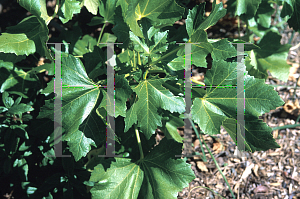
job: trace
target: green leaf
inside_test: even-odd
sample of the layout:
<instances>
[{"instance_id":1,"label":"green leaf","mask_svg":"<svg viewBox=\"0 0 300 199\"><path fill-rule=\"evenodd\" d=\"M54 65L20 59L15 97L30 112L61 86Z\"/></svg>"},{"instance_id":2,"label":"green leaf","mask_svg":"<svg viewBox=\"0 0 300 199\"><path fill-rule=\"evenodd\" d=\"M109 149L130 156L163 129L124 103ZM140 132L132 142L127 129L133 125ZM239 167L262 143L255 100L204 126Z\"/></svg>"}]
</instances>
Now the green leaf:
<instances>
[{"instance_id":1,"label":"green leaf","mask_svg":"<svg viewBox=\"0 0 300 199\"><path fill-rule=\"evenodd\" d=\"M139 193L140 188L143 181L144 172L141 169L137 164L133 162L129 159L121 158L115 158L117 162L112 162L111 166L106 172L101 164L97 165L92 173L89 181L96 182L95 186L91 189L92 198L115 198L122 199L133 198L137 198Z\"/></svg>"},{"instance_id":2,"label":"green leaf","mask_svg":"<svg viewBox=\"0 0 300 199\"><path fill-rule=\"evenodd\" d=\"M18 135L18 136L23 138L24 139L29 139L29 137L27 131L24 129L28 126L25 124L21 124L19 125L10 125L10 128L14 131L12 132Z\"/></svg>"},{"instance_id":3,"label":"green leaf","mask_svg":"<svg viewBox=\"0 0 300 199\"><path fill-rule=\"evenodd\" d=\"M287 16L291 17L294 11L294 10L293 2L296 2L293 0L280 0L283 1L283 6L281 12L280 17L283 18Z\"/></svg>"},{"instance_id":4,"label":"green leaf","mask_svg":"<svg viewBox=\"0 0 300 199\"><path fill-rule=\"evenodd\" d=\"M187 31L190 38L191 38L193 34L198 35L197 31L200 30L205 30L211 26L215 25L221 18L225 16L226 12L226 8L225 10L223 7L222 1L221 3L217 4L211 12L211 13L208 17L204 17L205 9L205 3L196 6L191 10L189 10L189 13L187 17L186 26Z\"/></svg>"},{"instance_id":5,"label":"green leaf","mask_svg":"<svg viewBox=\"0 0 300 199\"><path fill-rule=\"evenodd\" d=\"M178 132L177 128L180 127L184 126L184 122L183 120L179 118L179 114L177 112L176 116L175 114L171 114L166 112L165 114L169 119L165 121L163 121L163 126L162 130L167 139L174 139L176 142L183 143L184 138L182 138Z\"/></svg>"},{"instance_id":6,"label":"green leaf","mask_svg":"<svg viewBox=\"0 0 300 199\"><path fill-rule=\"evenodd\" d=\"M39 86L39 82L37 77L29 72L24 72L23 70L16 67L11 63L9 62L2 62L0 59L0 70L1 74L0 79L0 83L1 87L0 88L0 92L8 91L9 90L18 91L23 93L27 92L29 88L31 88Z\"/></svg>"},{"instance_id":7,"label":"green leaf","mask_svg":"<svg viewBox=\"0 0 300 199\"><path fill-rule=\"evenodd\" d=\"M100 41L100 43L115 43L115 42L117 39L117 37L112 34L108 33L104 33ZM100 48L108 46L105 44L100 44L99 46Z\"/></svg>"},{"instance_id":8,"label":"green leaf","mask_svg":"<svg viewBox=\"0 0 300 199\"><path fill-rule=\"evenodd\" d=\"M273 137L272 133L272 129L265 123L261 120L256 119L254 120L245 121L245 126L241 127L246 129L245 130L245 139L244 137L246 151L254 152L255 151L265 151L269 149L280 148L280 146L278 145ZM237 139L236 133L237 125L236 120L234 119L226 119L222 124L222 125L229 134L234 141Z\"/></svg>"},{"instance_id":9,"label":"green leaf","mask_svg":"<svg viewBox=\"0 0 300 199\"><path fill-rule=\"evenodd\" d=\"M90 80L88 76L80 59L76 58L69 54L62 53L62 82L63 86L62 91L62 125L66 131L66 135L63 139L69 142L70 148L72 145L72 151L75 158L77 160L86 155L90 148L85 147L90 144L94 144L90 138L86 138L84 134L80 131L77 131L79 127L88 116L96 105L98 99L100 94L100 90L92 80ZM45 106L43 106L38 119L43 118L48 118L53 120L53 104L54 100L50 99L45 101ZM78 145L71 139L82 140L82 144Z\"/></svg>"},{"instance_id":10,"label":"green leaf","mask_svg":"<svg viewBox=\"0 0 300 199\"><path fill-rule=\"evenodd\" d=\"M196 98L193 103L191 110L192 117L193 119L205 133L212 135L220 133L220 127L226 119L234 119L236 122L236 117L237 95L235 86L237 81L236 63L229 63L221 60L217 62L213 61L212 69L206 73L205 84L208 86L218 86L216 87L210 87L206 88L206 94L201 98ZM261 115L283 104L284 103L271 86L265 85L263 80L255 79L247 74L244 78L245 84L245 121L252 121ZM232 85L232 88L227 88L221 86ZM255 146L255 143L250 143Z\"/></svg>"},{"instance_id":11,"label":"green leaf","mask_svg":"<svg viewBox=\"0 0 300 199\"><path fill-rule=\"evenodd\" d=\"M3 104L4 104L7 109L11 108L13 106L14 102L14 101L10 96L9 98L9 93L7 92L3 92L2 97Z\"/></svg>"},{"instance_id":12,"label":"green leaf","mask_svg":"<svg viewBox=\"0 0 300 199\"><path fill-rule=\"evenodd\" d=\"M125 20L125 21L129 26L132 32L137 36L143 38L143 34L139 27L138 22L140 20L145 17L151 20L153 25L160 26L173 24L175 21L181 19L181 16L184 10L185 9L181 7L173 0L167 0L162 2L158 0L151 0L153 1L145 0L135 0L133 1L129 1L127 13Z\"/></svg>"},{"instance_id":13,"label":"green leaf","mask_svg":"<svg viewBox=\"0 0 300 199\"><path fill-rule=\"evenodd\" d=\"M154 33L150 32L153 30L149 29L148 32L148 36L144 36L148 39L141 39L135 35L130 30L130 38L133 42L134 46L134 49L138 52L142 52L145 56L149 56L152 57L157 53L166 52L168 46L167 41L167 35L168 31L162 32L158 32ZM153 37L153 40L150 39Z\"/></svg>"},{"instance_id":14,"label":"green leaf","mask_svg":"<svg viewBox=\"0 0 300 199\"><path fill-rule=\"evenodd\" d=\"M15 63L19 62L27 57L23 55L19 56L15 55L17 54L11 53L2 53L1 51L0 56L0 60L1 60L5 62L10 62Z\"/></svg>"},{"instance_id":15,"label":"green leaf","mask_svg":"<svg viewBox=\"0 0 300 199\"><path fill-rule=\"evenodd\" d=\"M18 3L27 10L34 15L41 18L46 22L48 21L50 17L49 17L47 13L46 2L43 0L19 0Z\"/></svg>"},{"instance_id":16,"label":"green leaf","mask_svg":"<svg viewBox=\"0 0 300 199\"><path fill-rule=\"evenodd\" d=\"M116 6L117 0L102 0L101 2L100 0L99 11L100 15L104 17L104 21L109 23L114 24L114 18Z\"/></svg>"},{"instance_id":17,"label":"green leaf","mask_svg":"<svg viewBox=\"0 0 300 199\"><path fill-rule=\"evenodd\" d=\"M119 5L116 9L115 20L116 25L112 28L112 31L118 39L118 42L123 42L123 44L118 46L121 47L127 48L129 41L130 41L129 36L129 32L130 28L128 26L124 21L124 19L122 15L122 10L120 6ZM126 0L123 0L125 3L127 5L125 1ZM118 2L120 2L119 0Z\"/></svg>"},{"instance_id":18,"label":"green leaf","mask_svg":"<svg viewBox=\"0 0 300 199\"><path fill-rule=\"evenodd\" d=\"M15 26L8 27L6 33L2 33L0 37L0 52L9 53L14 53L17 55L27 55L32 54L36 52L43 56L47 53L47 47L45 43L48 41L48 29L45 24L40 23L37 17L31 16L24 19L18 24Z\"/></svg>"},{"instance_id":19,"label":"green leaf","mask_svg":"<svg viewBox=\"0 0 300 199\"><path fill-rule=\"evenodd\" d=\"M90 138L87 138L84 134L84 133L78 130L74 132L69 136L68 141L68 145L70 146L70 150L74 156L76 162L77 161L82 158L80 157L85 157L87 154L91 149L91 145L92 145L96 146L95 142Z\"/></svg>"},{"instance_id":20,"label":"green leaf","mask_svg":"<svg viewBox=\"0 0 300 199\"><path fill-rule=\"evenodd\" d=\"M138 101L134 104L126 114L125 122L126 126L124 131L127 132L130 127L138 120L138 126L141 127L141 131L145 134L148 140L154 132L157 126L161 126L161 116L157 113L157 109L160 108L170 111L171 113L176 112L183 113L185 110L185 106L184 102L182 98L173 96L173 94L162 86L163 82L171 79L169 78L162 78L158 79L153 79L141 81L138 86L136 86L133 90L137 93L138 97Z\"/></svg>"},{"instance_id":21,"label":"green leaf","mask_svg":"<svg viewBox=\"0 0 300 199\"><path fill-rule=\"evenodd\" d=\"M240 15L245 14L246 17L247 15L247 19L254 17L260 4L262 0L254 0L250 1L246 0L234 1L235 0L230 0L226 3L229 4L230 4L234 7L235 13L235 15L242 16Z\"/></svg>"},{"instance_id":22,"label":"green leaf","mask_svg":"<svg viewBox=\"0 0 300 199\"><path fill-rule=\"evenodd\" d=\"M207 34L204 30L200 29L198 29L192 36L190 39L192 43L200 43L198 44L192 44L191 48L191 52L192 62L193 64L199 67L207 67L206 56L210 53L211 53L213 49L213 45L207 41ZM178 56L185 56L185 49L180 49L177 53Z\"/></svg>"},{"instance_id":23,"label":"green leaf","mask_svg":"<svg viewBox=\"0 0 300 199\"><path fill-rule=\"evenodd\" d=\"M115 78L115 101L114 106L112 101L111 103L109 104L115 107L115 112L114 114L109 112L108 114L111 116L113 116L116 118L120 115L124 117L126 116L126 102L132 93L132 91L129 85L127 80L124 77L124 75L116 75ZM104 95L103 99L99 107L98 106L98 111L100 111L101 107L104 107L106 110L107 102L107 97L106 99L107 92L105 91L103 91L103 95Z\"/></svg>"},{"instance_id":24,"label":"green leaf","mask_svg":"<svg viewBox=\"0 0 300 199\"><path fill-rule=\"evenodd\" d=\"M293 3L294 11L289 20L288 21L289 26L295 30L293 31L299 31L300 29L300 22L299 24L300 18L300 13L299 9L300 5L300 1L298 0L294 0Z\"/></svg>"},{"instance_id":25,"label":"green leaf","mask_svg":"<svg viewBox=\"0 0 300 199\"><path fill-rule=\"evenodd\" d=\"M74 14L80 13L81 8L80 6L80 2L76 0L62 0L61 2L61 6L58 12L59 19L65 24L66 23L70 20L72 19Z\"/></svg>"},{"instance_id":26,"label":"green leaf","mask_svg":"<svg viewBox=\"0 0 300 199\"><path fill-rule=\"evenodd\" d=\"M84 35L82 39L77 41L74 47L74 49L73 54L78 56L82 56L87 53L95 51L94 50L94 46L98 45L97 44L97 40L94 38L88 35Z\"/></svg>"},{"instance_id":27,"label":"green leaf","mask_svg":"<svg viewBox=\"0 0 300 199\"><path fill-rule=\"evenodd\" d=\"M85 61L85 65L86 71L88 75L91 79L93 79L99 76L107 73L107 70L105 66L105 63L107 59L107 53L100 48L99 46L95 46L93 51L84 54L83 57Z\"/></svg>"},{"instance_id":28,"label":"green leaf","mask_svg":"<svg viewBox=\"0 0 300 199\"><path fill-rule=\"evenodd\" d=\"M191 166L183 160L181 159L174 158L175 155L181 155L182 144L163 138L160 142L158 146L154 147L146 157L140 162L141 168L145 174L144 180L140 191L139 196L146 199L155 198L163 199L164 198L177 198L178 192L183 190L182 189L188 186L188 183L192 181L195 177L193 170L191 170Z\"/></svg>"},{"instance_id":29,"label":"green leaf","mask_svg":"<svg viewBox=\"0 0 300 199\"><path fill-rule=\"evenodd\" d=\"M49 94L54 92L54 78L49 82L47 83L47 87L44 89L43 90L41 93L42 94Z\"/></svg>"},{"instance_id":30,"label":"green leaf","mask_svg":"<svg viewBox=\"0 0 300 199\"><path fill-rule=\"evenodd\" d=\"M258 58L257 61L259 66L260 64L260 67L266 70L267 69L271 72L272 76L273 76L285 82L287 82L289 74L289 70L291 66L288 63L287 65L287 61L286 61L288 53L282 53L280 54L274 54L265 58Z\"/></svg>"},{"instance_id":31,"label":"green leaf","mask_svg":"<svg viewBox=\"0 0 300 199\"><path fill-rule=\"evenodd\" d=\"M225 59L233 57L237 55L237 52L235 48L232 44L229 43L227 39L222 39L216 42L212 43L213 49L211 55L214 60L225 60Z\"/></svg>"},{"instance_id":32,"label":"green leaf","mask_svg":"<svg viewBox=\"0 0 300 199\"><path fill-rule=\"evenodd\" d=\"M181 159L174 159L175 155L180 155L182 145L173 141L168 142L166 139L162 139L159 145L155 147L150 152L144 159L134 162L130 159L124 158L115 158L116 161L111 163L110 167L106 172L102 164L97 165L92 173L89 181L96 182L94 187L91 190L93 198L118 198L122 199L129 198L136 198L141 197L146 199L151 198L176 198L179 191L188 186L188 183L193 180L195 176L189 165Z\"/></svg>"},{"instance_id":33,"label":"green leaf","mask_svg":"<svg viewBox=\"0 0 300 199\"><path fill-rule=\"evenodd\" d=\"M192 10L189 10L189 12L187 16L186 23L186 29L189 36L190 37L194 34L199 27L201 23L205 20L205 3L201 3L200 5L196 5Z\"/></svg>"},{"instance_id":34,"label":"green leaf","mask_svg":"<svg viewBox=\"0 0 300 199\"><path fill-rule=\"evenodd\" d=\"M266 28L269 28L271 24L271 16L274 12L274 8L266 1L263 1L259 6L259 7L256 14L257 22L262 26Z\"/></svg>"},{"instance_id":35,"label":"green leaf","mask_svg":"<svg viewBox=\"0 0 300 199\"><path fill-rule=\"evenodd\" d=\"M8 113L12 115L13 114L21 114L29 111L33 111L35 109L30 106L32 105L28 105L21 103L23 104L14 105L10 108L8 109Z\"/></svg>"},{"instance_id":36,"label":"green leaf","mask_svg":"<svg viewBox=\"0 0 300 199\"><path fill-rule=\"evenodd\" d=\"M131 96L132 92L132 90L124 76L125 75L116 75L115 78L115 116L113 117L117 117L120 115L124 117L126 117L126 103L127 99Z\"/></svg>"},{"instance_id":37,"label":"green leaf","mask_svg":"<svg viewBox=\"0 0 300 199\"><path fill-rule=\"evenodd\" d=\"M256 77L254 78L265 79L265 81L268 77L268 74L266 70L258 68L257 62L255 54L253 50L251 50L248 57L245 58L245 60L246 70L247 70L249 75Z\"/></svg>"},{"instance_id":38,"label":"green leaf","mask_svg":"<svg viewBox=\"0 0 300 199\"><path fill-rule=\"evenodd\" d=\"M85 6L88 11L94 15L97 15L99 3L99 0L83 0L81 4L81 5Z\"/></svg>"},{"instance_id":39,"label":"green leaf","mask_svg":"<svg viewBox=\"0 0 300 199\"><path fill-rule=\"evenodd\" d=\"M102 17L100 17L96 16L92 18L90 23L86 24L90 26L95 26L100 24L104 24L105 22L104 18Z\"/></svg>"},{"instance_id":40,"label":"green leaf","mask_svg":"<svg viewBox=\"0 0 300 199\"><path fill-rule=\"evenodd\" d=\"M80 59L73 57L72 55L66 54L68 56L62 58L62 84L66 86L62 88L62 100L63 126L68 133L72 134L73 130L78 128L79 126L91 112L96 103L100 93L100 91L96 84L90 80L88 76Z\"/></svg>"},{"instance_id":41,"label":"green leaf","mask_svg":"<svg viewBox=\"0 0 300 199\"><path fill-rule=\"evenodd\" d=\"M100 147L106 140L106 127L105 122L106 124L106 118L105 119L104 117L104 121L100 119L98 115L96 112L97 109L95 108L99 106L97 103L95 107L84 121L79 127L79 130L82 131L87 138L84 139L90 138L94 141L97 147ZM105 113L105 118L106 116L106 114Z\"/></svg>"},{"instance_id":42,"label":"green leaf","mask_svg":"<svg viewBox=\"0 0 300 199\"><path fill-rule=\"evenodd\" d=\"M41 73L47 71L48 71L48 75L54 75L54 72L55 66L54 62L50 62L52 63L44 63L44 64L34 68L32 70L28 71L28 73L33 74Z\"/></svg>"},{"instance_id":43,"label":"green leaf","mask_svg":"<svg viewBox=\"0 0 300 199\"><path fill-rule=\"evenodd\" d=\"M8 110L6 107L0 106L0 113L4 112ZM4 99L4 101L5 101L5 100Z\"/></svg>"},{"instance_id":44,"label":"green leaf","mask_svg":"<svg viewBox=\"0 0 300 199\"><path fill-rule=\"evenodd\" d=\"M283 81L287 81L289 72L290 65L287 64L286 61L288 55L289 49L292 46L288 44L282 45L281 46L280 39L281 41L281 36L277 33L270 30L270 31L267 32L258 45L260 49L255 50L256 54L257 64L258 68L263 71L268 70L270 71L273 76Z\"/></svg>"}]
</instances>

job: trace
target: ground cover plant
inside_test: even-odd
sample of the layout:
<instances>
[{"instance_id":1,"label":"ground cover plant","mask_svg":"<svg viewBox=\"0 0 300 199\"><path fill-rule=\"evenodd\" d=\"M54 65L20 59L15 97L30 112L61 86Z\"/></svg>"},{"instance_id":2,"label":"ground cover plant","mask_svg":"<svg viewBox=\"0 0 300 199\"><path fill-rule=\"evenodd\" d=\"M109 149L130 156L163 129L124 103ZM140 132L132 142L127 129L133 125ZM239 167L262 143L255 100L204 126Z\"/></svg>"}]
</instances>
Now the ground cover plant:
<instances>
[{"instance_id":1,"label":"ground cover plant","mask_svg":"<svg viewBox=\"0 0 300 199\"><path fill-rule=\"evenodd\" d=\"M287 81L290 66L285 62L290 45L280 45L281 37L277 28L271 26L271 16L274 12L273 4L284 5L280 14L296 32L300 29L299 1L278 0L274 1L259 0L251 1L228 1L226 10L223 3L213 2L210 14L205 16L205 2L189 9L188 2L171 0L162 1L152 0L56 0L54 13L47 12L46 1L40 0L33 1L19 0L18 4L32 14L17 24L6 28L0 35L0 87L2 103L0 102L0 123L1 194L11 193L15 198L176 198L178 193L196 177L185 159L174 157L182 153L184 139L177 133L177 128L184 125L183 118L188 118L198 125L202 133L212 135L219 134L222 125L236 143L237 125L245 129L245 150L251 152L271 149L279 147L271 133L271 128L258 117L280 106L284 103L273 88L264 83L269 71L275 78ZM192 89L192 106L189 115L185 114L185 45L177 43L191 43L192 64L207 69L204 83L193 81L198 87ZM245 36L238 38L209 39L206 31L224 17L228 12L245 22L247 30ZM54 91L56 50L53 45L45 43L63 43L61 51L62 111L62 128L54 128ZM244 54L244 75L245 104L244 117L245 122L242 127L237 118L237 78L238 68L236 43L246 43ZM115 152L119 157L110 158L97 156L106 154L106 141L113 138L107 137L106 128L111 129L106 121L107 115L115 117ZM93 15L88 25L92 27L102 27L98 37L84 34L78 22L83 8ZM107 63L114 63L115 79L115 103L107 99ZM68 29L62 29L60 34L49 38L49 23L58 18ZM55 157L56 132L62 130L62 154L72 157ZM156 146L155 135L157 127L167 136ZM111 57L107 57L108 46L104 43L115 43L115 54ZM36 68L29 60L41 57L48 59ZM185 25L178 27L174 23L185 18ZM46 85L43 79L44 71L51 79ZM111 26L111 32L103 31ZM260 37L259 41L255 42L255 36ZM108 110L114 104L114 111Z\"/></svg>"}]
</instances>

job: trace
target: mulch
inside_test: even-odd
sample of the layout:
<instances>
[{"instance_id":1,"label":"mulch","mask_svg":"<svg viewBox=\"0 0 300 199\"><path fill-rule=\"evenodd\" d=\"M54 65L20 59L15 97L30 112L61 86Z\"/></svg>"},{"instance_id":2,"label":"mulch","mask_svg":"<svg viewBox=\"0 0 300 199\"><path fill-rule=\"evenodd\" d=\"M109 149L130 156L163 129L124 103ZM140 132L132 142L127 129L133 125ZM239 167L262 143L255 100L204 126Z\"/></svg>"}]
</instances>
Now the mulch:
<instances>
[{"instance_id":1,"label":"mulch","mask_svg":"<svg viewBox=\"0 0 300 199\"><path fill-rule=\"evenodd\" d=\"M300 139L300 127L289 129L276 130L272 132L274 138L281 148L251 153L244 151L245 157L238 156L236 146L232 139L222 126L221 133L213 138L207 135L204 136L205 141L210 148L220 167L227 179L234 193L236 198L245 199L295 199L300 198ZM288 81L284 82L272 77L270 73L266 83L273 86L285 103L284 105L259 117L271 127L281 126L295 124L300 112L300 106L298 101L300 97L300 69L299 65L300 53L300 36L299 32L295 32L287 26L284 30L280 30L282 35L281 43L284 44L290 43L292 46L288 54L287 63L291 65ZM229 190L223 178L219 172L204 144L202 143L208 162L203 162L201 158L195 157L187 160L195 174L196 178L188 186L178 193L178 198L183 199L215 199L222 198L205 188L208 188L225 198L232 198ZM208 30L209 38L223 38L220 34L225 31L217 31L224 29L224 23L215 25L213 33ZM193 67L193 78L199 81L204 81L204 74L203 69ZM197 152L201 153L199 143L193 130L193 150ZM236 38L237 34L236 24L230 27L231 34L226 36ZM180 127L177 131L183 136L184 127ZM233 20L229 16L227 20ZM242 35L244 30L241 30Z\"/></svg>"}]
</instances>

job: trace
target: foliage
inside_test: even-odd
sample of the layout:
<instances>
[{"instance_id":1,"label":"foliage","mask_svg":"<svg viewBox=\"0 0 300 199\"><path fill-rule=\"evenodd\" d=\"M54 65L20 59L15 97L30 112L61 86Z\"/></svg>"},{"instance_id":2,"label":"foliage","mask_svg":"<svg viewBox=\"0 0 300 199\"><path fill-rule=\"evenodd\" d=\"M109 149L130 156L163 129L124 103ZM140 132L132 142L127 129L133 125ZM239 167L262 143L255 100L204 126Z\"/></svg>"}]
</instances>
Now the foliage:
<instances>
[{"instance_id":1,"label":"foliage","mask_svg":"<svg viewBox=\"0 0 300 199\"><path fill-rule=\"evenodd\" d=\"M53 16L48 15L45 0L30 1L18 0L18 4L33 14L16 25L9 27L0 36L0 89L2 101L0 105L0 136L1 182L8 182L1 189L3 195L10 190L17 190L20 198L176 198L178 192L188 185L195 177L190 165L174 155L181 155L182 145L182 138L178 135L177 128L184 125L182 118L185 111L184 90L185 47L175 43L194 43L191 50L194 66L208 68L205 78L206 88L193 88L191 114L193 120L204 133L211 135L219 134L222 125L236 143L237 70L237 47L229 42L250 42L254 44L245 46L245 132L246 150L251 152L279 147L272 136L270 126L257 118L284 103L274 90L263 82L267 77L267 70L278 79L287 81L289 67L285 62L290 45L281 45L278 28L271 26L271 17L274 4L283 5L281 15L295 31L299 31L299 1L277 0L227 1L227 11L222 5L214 2L209 16L205 16L205 2L190 9L184 1L167 0L163 1L153 0L62 0ZM54 129L54 78L49 82L45 88L40 80L40 76L46 69L50 75L55 74L53 67L55 50L50 51L46 43L57 41L64 43L61 60L62 85L66 85L62 90L62 153L71 157L54 157L55 133L58 129ZM206 30L215 24L228 13L240 17L248 25L245 37L234 40L229 38L214 40L208 38ZM98 158L97 155L105 155L106 129L106 114L114 117L116 125L116 153L120 157L110 158ZM106 59L115 59L115 113L106 110L108 105L107 90L102 85L106 85L107 72ZM76 18L84 6L93 16L89 26L103 26L99 37L95 38L89 35L83 35ZM48 23L57 15L63 24L72 24L72 29L62 32L58 39L48 37ZM48 58L51 62L38 67L28 69L24 60L33 54ZM107 57L107 46L99 43L124 42L117 45L121 52L112 57ZM167 136L155 146L155 131L159 127ZM182 18L186 19L186 25L176 29L173 23ZM112 33L103 33L106 23L113 24ZM255 46L253 38L254 34L260 37L260 41ZM213 58L212 64L206 60L209 55ZM231 88L223 87L232 84Z\"/></svg>"}]
</instances>

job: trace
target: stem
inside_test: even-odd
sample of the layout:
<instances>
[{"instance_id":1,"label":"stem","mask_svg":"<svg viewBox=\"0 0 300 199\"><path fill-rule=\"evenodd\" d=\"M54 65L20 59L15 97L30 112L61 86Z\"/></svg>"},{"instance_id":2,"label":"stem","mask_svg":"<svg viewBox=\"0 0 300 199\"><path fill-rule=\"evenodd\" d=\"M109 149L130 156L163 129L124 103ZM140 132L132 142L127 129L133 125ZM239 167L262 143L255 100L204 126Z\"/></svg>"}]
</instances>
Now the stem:
<instances>
[{"instance_id":1,"label":"stem","mask_svg":"<svg viewBox=\"0 0 300 199\"><path fill-rule=\"evenodd\" d=\"M100 40L102 36L106 23L104 23L101 30L100 34L98 38L97 46L99 46Z\"/></svg>"},{"instance_id":2,"label":"stem","mask_svg":"<svg viewBox=\"0 0 300 199\"><path fill-rule=\"evenodd\" d=\"M238 36L240 40L240 18L241 17L237 16L238 24Z\"/></svg>"},{"instance_id":3,"label":"stem","mask_svg":"<svg viewBox=\"0 0 300 199\"><path fill-rule=\"evenodd\" d=\"M227 180L218 164L215 158L208 147L205 141L204 142L204 143L212 158L217 168L225 181L231 193L231 194L233 197L235 199L234 193L233 192Z\"/></svg>"},{"instance_id":4,"label":"stem","mask_svg":"<svg viewBox=\"0 0 300 199\"><path fill-rule=\"evenodd\" d=\"M295 124L297 124L298 123L300 119L300 114L296 120Z\"/></svg>"},{"instance_id":5,"label":"stem","mask_svg":"<svg viewBox=\"0 0 300 199\"><path fill-rule=\"evenodd\" d=\"M140 138L138 129L135 127L135 131L136 135L139 148L140 154L140 159L143 159L144 157L144 156L143 152Z\"/></svg>"},{"instance_id":6,"label":"stem","mask_svg":"<svg viewBox=\"0 0 300 199\"><path fill-rule=\"evenodd\" d=\"M274 131L275 130L279 130L289 128L294 128L300 126L299 122L298 124L288 125L275 127L271 129Z\"/></svg>"},{"instance_id":7,"label":"stem","mask_svg":"<svg viewBox=\"0 0 300 199\"><path fill-rule=\"evenodd\" d=\"M191 78L191 81L194 83L199 84L203 86L205 86L205 84L203 83L198 81Z\"/></svg>"},{"instance_id":8,"label":"stem","mask_svg":"<svg viewBox=\"0 0 300 199\"><path fill-rule=\"evenodd\" d=\"M188 118L190 122L191 123L196 135L197 135L197 136L199 140L202 153L202 157L201 157L204 162L207 162L206 156L202 145L202 142L199 135L198 131L195 127L195 126L192 122L191 118Z\"/></svg>"},{"instance_id":9,"label":"stem","mask_svg":"<svg viewBox=\"0 0 300 199\"><path fill-rule=\"evenodd\" d=\"M53 15L46 20L47 27L48 25L53 18L55 18L56 14L57 15L59 7L59 0L56 0L55 10Z\"/></svg>"},{"instance_id":10,"label":"stem","mask_svg":"<svg viewBox=\"0 0 300 199\"><path fill-rule=\"evenodd\" d=\"M211 152L205 141L204 142L205 146L210 154L217 168L225 181L228 187L230 192L231 192L231 194L233 197L235 199L234 193L233 192L227 180L218 164L215 158ZM194 127L195 125L191 119L189 117L189 119L191 123L194 128L195 134L197 131L197 135L200 142L200 139L197 129ZM201 137L202 139L202 136L200 133Z\"/></svg>"},{"instance_id":11,"label":"stem","mask_svg":"<svg viewBox=\"0 0 300 199\"><path fill-rule=\"evenodd\" d=\"M144 75L144 80L146 80L149 70L146 70L145 77Z\"/></svg>"},{"instance_id":12,"label":"stem","mask_svg":"<svg viewBox=\"0 0 300 199\"><path fill-rule=\"evenodd\" d=\"M149 73L167 73L163 70L149 70Z\"/></svg>"},{"instance_id":13,"label":"stem","mask_svg":"<svg viewBox=\"0 0 300 199\"><path fill-rule=\"evenodd\" d=\"M165 85L163 86L167 88L167 89L175 91L179 93L183 93L183 91L182 91L179 89L178 89L167 83L162 84Z\"/></svg>"},{"instance_id":14,"label":"stem","mask_svg":"<svg viewBox=\"0 0 300 199\"><path fill-rule=\"evenodd\" d=\"M184 47L184 45L183 45L181 46L180 46L177 48L173 50L165 55L161 57L157 60L149 64L149 67L154 65L167 57L180 50L180 49Z\"/></svg>"},{"instance_id":15,"label":"stem","mask_svg":"<svg viewBox=\"0 0 300 199\"><path fill-rule=\"evenodd\" d=\"M246 32L247 36L248 40L247 38L248 41L246 42L250 42L250 37L249 24L248 20L247 19L246 28Z\"/></svg>"},{"instance_id":16,"label":"stem","mask_svg":"<svg viewBox=\"0 0 300 199\"><path fill-rule=\"evenodd\" d=\"M190 196L190 192L195 189L198 188L204 188L211 191L212 192L222 198L225 199L224 197L223 197L219 194L215 192L211 189L207 187L201 186L196 186L198 187L194 187L190 190L189 194Z\"/></svg>"}]
</instances>

